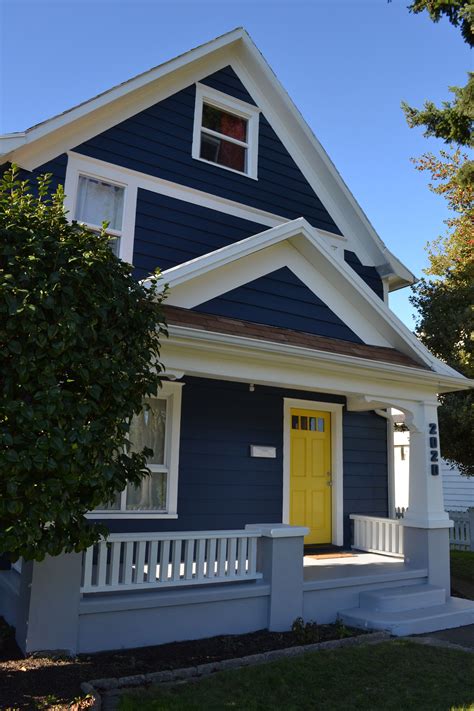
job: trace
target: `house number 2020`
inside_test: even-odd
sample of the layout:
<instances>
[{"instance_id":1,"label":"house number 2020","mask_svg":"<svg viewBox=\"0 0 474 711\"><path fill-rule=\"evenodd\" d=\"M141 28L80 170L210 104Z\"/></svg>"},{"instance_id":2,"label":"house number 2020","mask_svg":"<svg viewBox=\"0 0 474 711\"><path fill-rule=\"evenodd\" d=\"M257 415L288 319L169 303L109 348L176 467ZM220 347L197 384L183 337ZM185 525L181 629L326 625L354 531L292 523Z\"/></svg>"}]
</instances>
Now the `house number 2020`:
<instances>
[{"instance_id":1,"label":"house number 2020","mask_svg":"<svg viewBox=\"0 0 474 711\"><path fill-rule=\"evenodd\" d=\"M437 423L429 423L429 443L430 453L431 471L431 475L435 476L439 476L439 462L438 435Z\"/></svg>"}]
</instances>

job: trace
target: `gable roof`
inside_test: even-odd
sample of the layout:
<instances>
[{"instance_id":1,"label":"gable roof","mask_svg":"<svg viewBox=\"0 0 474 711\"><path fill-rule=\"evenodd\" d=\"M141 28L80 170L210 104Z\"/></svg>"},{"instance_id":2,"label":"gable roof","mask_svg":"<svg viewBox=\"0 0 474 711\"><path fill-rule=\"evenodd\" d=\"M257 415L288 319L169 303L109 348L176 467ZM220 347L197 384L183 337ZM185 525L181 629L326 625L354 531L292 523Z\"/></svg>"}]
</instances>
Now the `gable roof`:
<instances>
[{"instance_id":1,"label":"gable roof","mask_svg":"<svg viewBox=\"0 0 474 711\"><path fill-rule=\"evenodd\" d=\"M137 76L75 107L20 133L0 137L0 162L13 162L30 171L49 160L225 66L230 65L263 112L307 180L343 234L351 235L357 243L360 255L370 260L387 279L391 290L399 288L415 281L415 277L388 249L377 234L312 131L245 30L238 28Z\"/></svg>"},{"instance_id":2,"label":"gable roof","mask_svg":"<svg viewBox=\"0 0 474 711\"><path fill-rule=\"evenodd\" d=\"M469 387L470 381L434 356L396 316L383 301L375 297L373 292L357 274L342 260L336 257L318 232L303 217L257 234L174 267L163 272L163 280L171 287L167 301L168 305L191 309L217 295L225 293L237 285L249 282L257 275L271 272L275 267L275 259L285 260L290 269L296 267L287 260L294 261L295 266L304 261L305 283L359 335L367 346L394 349L415 363L452 382L465 383L464 387ZM322 294L320 289L328 289L329 284L329 290Z\"/></svg>"}]
</instances>

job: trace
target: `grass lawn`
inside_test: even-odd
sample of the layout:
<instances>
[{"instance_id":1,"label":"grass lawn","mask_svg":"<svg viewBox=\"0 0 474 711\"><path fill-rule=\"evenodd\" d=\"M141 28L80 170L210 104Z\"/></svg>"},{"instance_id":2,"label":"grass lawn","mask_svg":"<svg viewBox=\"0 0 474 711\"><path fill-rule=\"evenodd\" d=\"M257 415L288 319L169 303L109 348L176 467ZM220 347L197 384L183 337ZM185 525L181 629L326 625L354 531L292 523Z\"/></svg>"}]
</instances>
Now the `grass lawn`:
<instances>
[{"instance_id":1,"label":"grass lawn","mask_svg":"<svg viewBox=\"0 0 474 711\"><path fill-rule=\"evenodd\" d=\"M356 709L367 711L411 710L426 711L474 710L474 655L461 651L423 646L400 640L396 640L377 645L311 653L304 656L243 669L218 673L202 680L166 688L153 687L140 693L138 690L121 699L119 711L163 711L180 709L194 711L230 709L234 711L261 711L282 709L292 711L316 709L349 711Z\"/></svg>"},{"instance_id":2,"label":"grass lawn","mask_svg":"<svg viewBox=\"0 0 474 711\"><path fill-rule=\"evenodd\" d=\"M474 583L474 552L453 550L451 553L451 576L455 578L461 578L470 581Z\"/></svg>"}]
</instances>

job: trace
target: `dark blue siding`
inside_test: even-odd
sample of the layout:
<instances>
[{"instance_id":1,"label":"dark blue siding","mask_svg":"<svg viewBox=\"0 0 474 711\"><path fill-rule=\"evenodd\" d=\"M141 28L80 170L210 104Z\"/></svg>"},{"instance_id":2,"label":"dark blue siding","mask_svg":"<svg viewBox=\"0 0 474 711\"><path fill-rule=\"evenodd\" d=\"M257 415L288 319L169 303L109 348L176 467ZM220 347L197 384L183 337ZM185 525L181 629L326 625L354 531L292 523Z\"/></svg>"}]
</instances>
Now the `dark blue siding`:
<instances>
[{"instance_id":1,"label":"dark blue siding","mask_svg":"<svg viewBox=\"0 0 474 711\"><path fill-rule=\"evenodd\" d=\"M313 225L339 234L338 228L263 115L260 116L258 181L191 158L195 96L195 86L193 85L126 120L75 148L77 152L195 188L293 219L304 215ZM231 94L250 99L231 68L227 67L202 81L226 91Z\"/></svg>"},{"instance_id":2,"label":"dark blue siding","mask_svg":"<svg viewBox=\"0 0 474 711\"><path fill-rule=\"evenodd\" d=\"M383 300L384 298L382 279L380 277L376 268L371 266L364 266L355 253L351 251L345 250L344 255L345 260L352 268L379 297Z\"/></svg>"},{"instance_id":3,"label":"dark blue siding","mask_svg":"<svg viewBox=\"0 0 474 711\"><path fill-rule=\"evenodd\" d=\"M197 311L241 319L248 321L285 328L361 343L361 339L333 313L325 303L315 295L301 280L285 267L259 278L196 307Z\"/></svg>"},{"instance_id":4,"label":"dark blue siding","mask_svg":"<svg viewBox=\"0 0 474 711\"><path fill-rule=\"evenodd\" d=\"M344 430L344 536L346 544L350 541L350 525L349 514L354 513L384 517L388 517L388 479L387 456L387 421L373 412L358 413L346 412L344 416L343 426Z\"/></svg>"},{"instance_id":5,"label":"dark blue siding","mask_svg":"<svg viewBox=\"0 0 474 711\"><path fill-rule=\"evenodd\" d=\"M112 531L165 531L223 529L239 529L252 522L280 522L282 515L283 461L283 397L299 397L304 399L344 403L343 397L258 386L251 393L247 384L186 377L183 390L178 507L178 520L113 520L106 522ZM385 420L372 414L346 413L344 419L344 478L346 519L350 512L387 515L387 468ZM273 446L277 449L277 459L258 459L250 457L250 444Z\"/></svg>"},{"instance_id":6,"label":"dark blue siding","mask_svg":"<svg viewBox=\"0 0 474 711\"><path fill-rule=\"evenodd\" d=\"M157 267L167 269L267 229L264 225L241 219L221 212L145 190L138 190L134 253L133 261L139 278L149 274Z\"/></svg>"},{"instance_id":7,"label":"dark blue siding","mask_svg":"<svg viewBox=\"0 0 474 711\"><path fill-rule=\"evenodd\" d=\"M30 181L30 191L34 194L36 194L37 184L36 178L47 173L53 174L51 176L50 190L52 194L60 184L64 187L67 162L67 154L63 154L31 171L31 172L20 168L19 175L20 179ZM5 170L10 167L10 164L6 164L0 167L0 174Z\"/></svg>"}]
</instances>

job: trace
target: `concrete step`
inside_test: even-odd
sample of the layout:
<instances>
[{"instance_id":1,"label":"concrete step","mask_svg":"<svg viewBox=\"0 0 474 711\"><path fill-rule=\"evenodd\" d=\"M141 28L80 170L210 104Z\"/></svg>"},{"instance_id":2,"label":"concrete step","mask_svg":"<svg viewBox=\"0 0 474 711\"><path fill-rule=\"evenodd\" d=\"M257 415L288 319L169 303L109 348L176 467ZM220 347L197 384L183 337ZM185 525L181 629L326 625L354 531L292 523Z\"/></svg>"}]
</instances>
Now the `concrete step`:
<instances>
[{"instance_id":1,"label":"concrete step","mask_svg":"<svg viewBox=\"0 0 474 711\"><path fill-rule=\"evenodd\" d=\"M339 617L344 624L363 629L385 630L396 636L402 636L430 632L467 625L474 623L474 601L457 598L449 598L443 605L435 605L425 608L397 611L375 611L359 607L339 612Z\"/></svg>"},{"instance_id":2,"label":"concrete step","mask_svg":"<svg viewBox=\"0 0 474 711\"><path fill-rule=\"evenodd\" d=\"M375 612L380 611L395 612L425 608L442 605L446 602L446 592L444 588L427 584L413 585L360 592L359 602L360 608Z\"/></svg>"}]
</instances>

